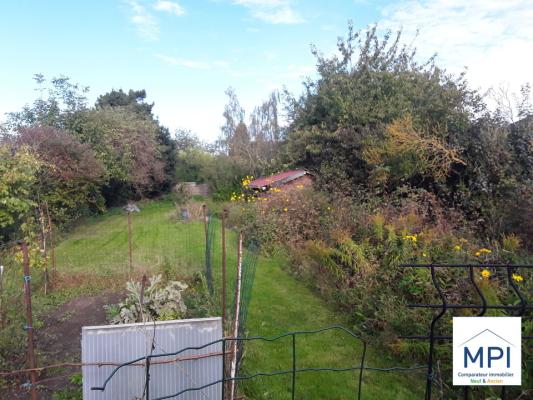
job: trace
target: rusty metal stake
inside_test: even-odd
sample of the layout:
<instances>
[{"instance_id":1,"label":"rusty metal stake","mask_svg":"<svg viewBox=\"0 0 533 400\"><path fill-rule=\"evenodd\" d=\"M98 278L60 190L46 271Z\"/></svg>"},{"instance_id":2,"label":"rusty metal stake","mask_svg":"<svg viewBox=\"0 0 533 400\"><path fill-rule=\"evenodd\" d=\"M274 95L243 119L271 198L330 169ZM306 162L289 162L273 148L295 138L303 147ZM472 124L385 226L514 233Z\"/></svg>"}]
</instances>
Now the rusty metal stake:
<instances>
[{"instance_id":1,"label":"rusty metal stake","mask_svg":"<svg viewBox=\"0 0 533 400\"><path fill-rule=\"evenodd\" d=\"M129 261L130 277L133 270L132 249L132 229L131 212L127 212L128 220L128 236L129 256Z\"/></svg>"},{"instance_id":2,"label":"rusty metal stake","mask_svg":"<svg viewBox=\"0 0 533 400\"><path fill-rule=\"evenodd\" d=\"M140 307L142 318L142 322L145 322L144 314L143 314L144 294L147 281L146 273L145 275L144 273L142 279L141 283L140 302Z\"/></svg>"},{"instance_id":3,"label":"rusty metal stake","mask_svg":"<svg viewBox=\"0 0 533 400\"><path fill-rule=\"evenodd\" d=\"M28 248L26 242L22 240L21 246L23 257L24 288L24 294L26 309L27 324L25 328L26 328L28 335L27 360L30 369L36 369L36 362L34 350L33 323L31 297L31 287L30 282L31 278L30 273L30 265ZM36 389L37 375L36 371L32 371L30 374L31 389L30 390L32 400L37 400L37 393Z\"/></svg>"}]
</instances>

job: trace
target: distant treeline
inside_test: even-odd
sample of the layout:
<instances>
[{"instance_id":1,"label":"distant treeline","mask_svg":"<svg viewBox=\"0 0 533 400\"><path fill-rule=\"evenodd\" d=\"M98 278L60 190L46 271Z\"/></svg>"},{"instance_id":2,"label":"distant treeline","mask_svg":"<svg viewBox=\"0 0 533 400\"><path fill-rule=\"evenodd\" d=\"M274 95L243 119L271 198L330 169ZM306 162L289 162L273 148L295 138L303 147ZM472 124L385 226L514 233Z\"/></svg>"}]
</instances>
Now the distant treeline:
<instances>
[{"instance_id":1,"label":"distant treeline","mask_svg":"<svg viewBox=\"0 0 533 400\"><path fill-rule=\"evenodd\" d=\"M209 183L216 199L227 200L245 175L255 176L295 167L306 168L316 174L316 188L330 194L369 199L421 190L434 194L444 204L461 212L487 235L494 237L506 232L514 232L528 239L533 233L533 109L527 84L517 96L508 96L503 90L491 92L497 108L487 108L485 97L469 86L464 75L453 75L438 67L433 59L421 62L414 48L403 44L400 33L379 35L376 27L359 33L349 26L347 38L339 41L337 56L325 57L315 48L317 79L307 79L301 96L275 92L247 118L234 90L230 88L219 139L213 144L201 143L193 133L181 130L173 134L157 120L143 90L113 90L99 97L94 106L88 106L85 89L64 76L47 81L42 75L35 75L40 97L19 111L9 114L0 144L0 233L4 240L15 235L38 203L47 202L58 222L71 220L87 213L100 212L107 206L119 205L130 199L154 196L167 192L176 181L197 181Z\"/></svg>"}]
</instances>

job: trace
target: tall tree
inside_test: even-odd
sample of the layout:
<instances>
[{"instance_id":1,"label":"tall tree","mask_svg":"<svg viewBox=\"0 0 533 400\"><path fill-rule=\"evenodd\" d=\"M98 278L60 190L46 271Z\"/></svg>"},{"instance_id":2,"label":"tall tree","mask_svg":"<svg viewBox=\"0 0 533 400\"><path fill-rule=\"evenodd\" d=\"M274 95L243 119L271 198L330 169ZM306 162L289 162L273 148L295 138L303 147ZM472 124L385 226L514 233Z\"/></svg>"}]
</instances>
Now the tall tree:
<instances>
[{"instance_id":1,"label":"tall tree","mask_svg":"<svg viewBox=\"0 0 533 400\"><path fill-rule=\"evenodd\" d=\"M230 87L224 92L228 97L228 102L225 106L223 114L225 121L224 125L221 128L221 134L217 144L223 153L228 154L229 150L229 144L236 131L237 126L241 123L244 123L245 113L244 109L241 106L234 89Z\"/></svg>"},{"instance_id":2,"label":"tall tree","mask_svg":"<svg viewBox=\"0 0 533 400\"><path fill-rule=\"evenodd\" d=\"M82 129L79 134L83 142L89 143L94 150L97 158L105 165L108 184L104 191L108 204L116 204L127 200L129 196L140 196L147 195L158 189L165 181L165 164L161 156L161 151L159 142L160 128L154 121L136 113L130 107L119 106L115 107L105 107L89 111Z\"/></svg>"},{"instance_id":3,"label":"tall tree","mask_svg":"<svg viewBox=\"0 0 533 400\"><path fill-rule=\"evenodd\" d=\"M54 216L56 223L64 222L70 219L74 219L91 211L102 211L104 203L100 191L105 170L101 162L97 160L91 147L87 144L83 144L73 135L55 128L38 126L21 128L17 136L11 142L18 148L28 148L41 163L33 190L36 197L41 202L47 201Z\"/></svg>"},{"instance_id":4,"label":"tall tree","mask_svg":"<svg viewBox=\"0 0 533 400\"><path fill-rule=\"evenodd\" d=\"M96 108L127 108L140 117L151 121L159 126L157 138L159 149L159 158L164 164L164 178L159 186L154 186L152 190L155 192L163 192L169 190L174 180L175 166L176 165L175 142L172 138L168 128L160 125L158 120L153 114L153 109L154 103L147 103L146 100L147 95L145 89L137 90L130 90L126 93L121 89L117 90L113 90L105 94L98 97L96 104Z\"/></svg>"},{"instance_id":5,"label":"tall tree","mask_svg":"<svg viewBox=\"0 0 533 400\"><path fill-rule=\"evenodd\" d=\"M251 144L250 149L255 165L255 174L262 174L273 171L279 163L278 157L281 142L283 137L283 133L280 126L278 110L280 101L279 93L273 91L268 99L259 106L255 108L250 117L249 129Z\"/></svg>"},{"instance_id":6,"label":"tall tree","mask_svg":"<svg viewBox=\"0 0 533 400\"><path fill-rule=\"evenodd\" d=\"M146 92L144 89L138 90L129 90L127 94L121 89L117 90L114 90L98 97L96 104L97 107L103 107L110 106L108 107L127 106L132 107L135 112L141 115L152 118L153 117L152 110L155 103L146 103Z\"/></svg>"},{"instance_id":7,"label":"tall tree","mask_svg":"<svg viewBox=\"0 0 533 400\"><path fill-rule=\"evenodd\" d=\"M451 76L436 66L432 58L422 63L417 62L416 49L401 44L401 31L394 36L389 32L382 38L374 27L366 31L356 32L350 24L346 40L339 39L337 56L325 57L317 50L312 50L317 60L318 79L306 82L304 94L298 99L291 99L289 116L291 121L288 142L288 153L294 163L322 173L324 184L333 182L333 186L347 185L354 188L358 185L375 185L392 191L399 185L407 183L426 188L434 187L442 177L431 174L437 171L428 164L419 169L416 163L428 162L443 154L452 155L469 128L471 120L477 117L484 110L479 94L469 89L463 75ZM406 150L401 157L376 157L385 148L407 136L417 139L419 143L429 147L424 150L427 157L412 162L416 152ZM412 126L400 132L398 122L407 118Z\"/></svg>"},{"instance_id":8,"label":"tall tree","mask_svg":"<svg viewBox=\"0 0 533 400\"><path fill-rule=\"evenodd\" d=\"M39 97L31 104L26 104L21 111L8 113L6 123L2 129L13 132L21 127L28 126L46 126L68 130L76 130L82 122L83 114L87 109L87 95L89 88L72 82L70 78L65 76L54 77L48 82L43 74L35 74L34 79L37 84L36 92L39 91Z\"/></svg>"}]
</instances>

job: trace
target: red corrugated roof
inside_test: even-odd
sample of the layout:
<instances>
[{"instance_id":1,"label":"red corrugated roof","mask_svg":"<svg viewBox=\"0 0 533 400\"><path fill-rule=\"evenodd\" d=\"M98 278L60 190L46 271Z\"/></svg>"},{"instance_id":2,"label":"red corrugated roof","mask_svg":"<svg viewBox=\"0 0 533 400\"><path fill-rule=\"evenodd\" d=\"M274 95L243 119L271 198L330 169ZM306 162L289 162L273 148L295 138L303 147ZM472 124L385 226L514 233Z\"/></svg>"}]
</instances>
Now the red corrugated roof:
<instances>
[{"instance_id":1,"label":"red corrugated roof","mask_svg":"<svg viewBox=\"0 0 533 400\"><path fill-rule=\"evenodd\" d=\"M308 173L304 170L291 170L272 175L268 177L262 177L252 181L248 187L255 188L259 188L267 186L271 186L277 183L283 183L288 182L294 179L296 179Z\"/></svg>"}]
</instances>

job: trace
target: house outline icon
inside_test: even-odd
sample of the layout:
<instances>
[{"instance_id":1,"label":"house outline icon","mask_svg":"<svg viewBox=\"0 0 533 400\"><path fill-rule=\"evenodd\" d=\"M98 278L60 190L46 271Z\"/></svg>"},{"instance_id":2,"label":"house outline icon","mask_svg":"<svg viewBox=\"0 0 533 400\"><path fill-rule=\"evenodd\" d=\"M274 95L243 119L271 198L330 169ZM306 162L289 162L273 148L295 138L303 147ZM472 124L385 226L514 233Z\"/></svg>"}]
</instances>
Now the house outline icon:
<instances>
[{"instance_id":1,"label":"house outline icon","mask_svg":"<svg viewBox=\"0 0 533 400\"><path fill-rule=\"evenodd\" d=\"M457 346L457 347L461 347L465 345L469 342L487 333L489 333L501 340L502 340L512 346L515 347L515 345L510 342L502 337L491 330L487 328L473 336Z\"/></svg>"}]
</instances>

